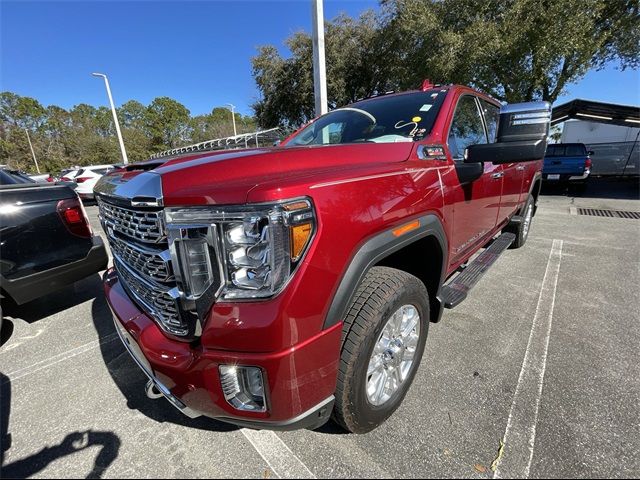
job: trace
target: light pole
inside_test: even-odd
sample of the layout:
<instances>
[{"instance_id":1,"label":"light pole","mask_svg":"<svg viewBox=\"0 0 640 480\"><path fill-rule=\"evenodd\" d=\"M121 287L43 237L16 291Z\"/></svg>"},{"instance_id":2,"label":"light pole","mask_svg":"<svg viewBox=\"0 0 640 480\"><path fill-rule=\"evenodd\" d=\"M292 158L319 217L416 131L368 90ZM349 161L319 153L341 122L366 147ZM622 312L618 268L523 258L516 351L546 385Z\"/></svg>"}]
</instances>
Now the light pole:
<instances>
[{"instance_id":1,"label":"light pole","mask_svg":"<svg viewBox=\"0 0 640 480\"><path fill-rule=\"evenodd\" d=\"M41 173L39 167L36 157L29 134L28 129L25 128L25 130L28 141L32 155L34 162L36 166L37 172L39 174Z\"/></svg>"},{"instance_id":2,"label":"light pole","mask_svg":"<svg viewBox=\"0 0 640 480\"><path fill-rule=\"evenodd\" d=\"M125 148L119 124L116 111L113 100L110 88L108 79L106 75L101 73L92 73L92 75L98 77L102 77L104 80L112 112L116 130L117 135L119 142L123 160L123 164L126 165L128 164L128 159Z\"/></svg>"},{"instance_id":3,"label":"light pole","mask_svg":"<svg viewBox=\"0 0 640 480\"><path fill-rule=\"evenodd\" d=\"M234 132L234 136L237 136L236 126L235 119L234 111L235 107L233 104L228 103L224 105L226 105L229 106L232 114L233 128Z\"/></svg>"},{"instance_id":4,"label":"light pole","mask_svg":"<svg viewBox=\"0 0 640 480\"><path fill-rule=\"evenodd\" d=\"M327 101L326 72L325 57L324 27L323 0L313 0L312 12L313 20L313 61L314 83L315 107L315 115L319 116L328 112Z\"/></svg>"}]
</instances>

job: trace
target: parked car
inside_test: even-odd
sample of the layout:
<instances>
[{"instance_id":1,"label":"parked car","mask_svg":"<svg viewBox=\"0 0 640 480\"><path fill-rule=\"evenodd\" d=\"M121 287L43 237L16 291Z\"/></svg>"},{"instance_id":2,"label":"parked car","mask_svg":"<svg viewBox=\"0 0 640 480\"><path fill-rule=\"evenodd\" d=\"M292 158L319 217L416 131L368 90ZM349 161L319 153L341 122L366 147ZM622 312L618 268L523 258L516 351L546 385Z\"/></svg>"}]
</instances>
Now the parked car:
<instances>
[{"instance_id":1,"label":"parked car","mask_svg":"<svg viewBox=\"0 0 640 480\"><path fill-rule=\"evenodd\" d=\"M584 144L580 143L560 143L548 145L544 161L543 174L543 178L551 182L570 182L583 185L585 184L591 172L592 162L590 156L593 152L587 150Z\"/></svg>"},{"instance_id":2,"label":"parked car","mask_svg":"<svg viewBox=\"0 0 640 480\"><path fill-rule=\"evenodd\" d=\"M60 179L61 181L70 182L74 181L75 177L77 176L81 169L77 168L78 169L72 169L62 170Z\"/></svg>"},{"instance_id":3,"label":"parked car","mask_svg":"<svg viewBox=\"0 0 640 480\"><path fill-rule=\"evenodd\" d=\"M41 183L45 183L53 181L53 177L48 173L46 174L28 175L29 177L30 178L36 182Z\"/></svg>"},{"instance_id":4,"label":"parked car","mask_svg":"<svg viewBox=\"0 0 640 480\"><path fill-rule=\"evenodd\" d=\"M106 268L108 260L106 250L99 236L93 234L83 207L76 193L68 185L61 183L42 184L24 178L4 169L0 169L0 263L0 297L9 298L19 305L23 304Z\"/></svg>"},{"instance_id":5,"label":"parked car","mask_svg":"<svg viewBox=\"0 0 640 480\"><path fill-rule=\"evenodd\" d=\"M93 190L97 182L101 176L115 168L113 165L99 165L95 166L89 166L81 168L73 178L73 179L78 185L76 190L81 199L86 200L93 200L94 197Z\"/></svg>"},{"instance_id":6,"label":"parked car","mask_svg":"<svg viewBox=\"0 0 640 480\"><path fill-rule=\"evenodd\" d=\"M470 88L456 85L436 86L426 82L421 90L374 97L328 112L275 147L216 152L199 152L151 160L102 176L95 189L101 217L116 267L105 273L104 286L116 328L127 350L149 379L146 391L150 398L164 397L189 417L204 415L243 426L273 429L315 428L332 418L350 432L366 432L378 426L398 408L412 382L423 353L430 322L439 322L444 308L453 308L463 301L482 273L510 246L517 249L525 244L536 209L551 108L546 101L501 107L499 101Z\"/></svg>"},{"instance_id":7,"label":"parked car","mask_svg":"<svg viewBox=\"0 0 640 480\"><path fill-rule=\"evenodd\" d=\"M36 183L37 182L27 174L21 171L4 167L0 167L0 182L4 181L22 184Z\"/></svg>"}]
</instances>

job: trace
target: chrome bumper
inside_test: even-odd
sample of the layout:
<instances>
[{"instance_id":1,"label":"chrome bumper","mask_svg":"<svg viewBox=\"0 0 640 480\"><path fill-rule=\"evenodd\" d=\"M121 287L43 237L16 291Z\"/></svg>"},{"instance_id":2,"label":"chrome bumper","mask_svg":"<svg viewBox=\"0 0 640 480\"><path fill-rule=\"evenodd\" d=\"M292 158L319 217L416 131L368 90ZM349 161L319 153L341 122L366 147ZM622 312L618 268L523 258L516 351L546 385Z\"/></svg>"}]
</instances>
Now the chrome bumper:
<instances>
[{"instance_id":1,"label":"chrome bumper","mask_svg":"<svg viewBox=\"0 0 640 480\"><path fill-rule=\"evenodd\" d=\"M576 180L584 180L588 178L590 174L590 169L585 169L583 174L581 175L575 176L571 176L569 177L569 181Z\"/></svg>"}]
</instances>

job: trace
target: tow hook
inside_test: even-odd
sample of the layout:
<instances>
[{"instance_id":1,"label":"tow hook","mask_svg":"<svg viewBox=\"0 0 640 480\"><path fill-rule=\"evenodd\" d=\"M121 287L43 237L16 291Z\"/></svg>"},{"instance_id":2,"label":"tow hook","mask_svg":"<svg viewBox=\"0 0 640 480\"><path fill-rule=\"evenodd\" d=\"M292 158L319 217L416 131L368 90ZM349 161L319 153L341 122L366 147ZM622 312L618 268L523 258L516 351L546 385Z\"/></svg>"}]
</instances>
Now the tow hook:
<instances>
[{"instance_id":1,"label":"tow hook","mask_svg":"<svg viewBox=\"0 0 640 480\"><path fill-rule=\"evenodd\" d=\"M150 380L146 383L145 392L148 398L153 399L157 399L163 396L163 395L156 387L154 383Z\"/></svg>"}]
</instances>

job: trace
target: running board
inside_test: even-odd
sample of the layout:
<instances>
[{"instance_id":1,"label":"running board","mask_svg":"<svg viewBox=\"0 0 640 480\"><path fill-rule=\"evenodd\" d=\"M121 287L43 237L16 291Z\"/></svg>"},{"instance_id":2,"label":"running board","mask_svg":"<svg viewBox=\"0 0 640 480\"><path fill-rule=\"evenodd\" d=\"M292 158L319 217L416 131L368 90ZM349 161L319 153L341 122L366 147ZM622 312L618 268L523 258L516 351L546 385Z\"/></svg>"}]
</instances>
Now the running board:
<instances>
[{"instance_id":1,"label":"running board","mask_svg":"<svg viewBox=\"0 0 640 480\"><path fill-rule=\"evenodd\" d=\"M440 297L444 307L450 309L455 307L465 300L469 291L475 286L482 276L494 263L499 257L516 239L516 235L512 233L503 233L498 237L476 258L460 273L453 278L451 282L443 286L441 292Z\"/></svg>"}]
</instances>

